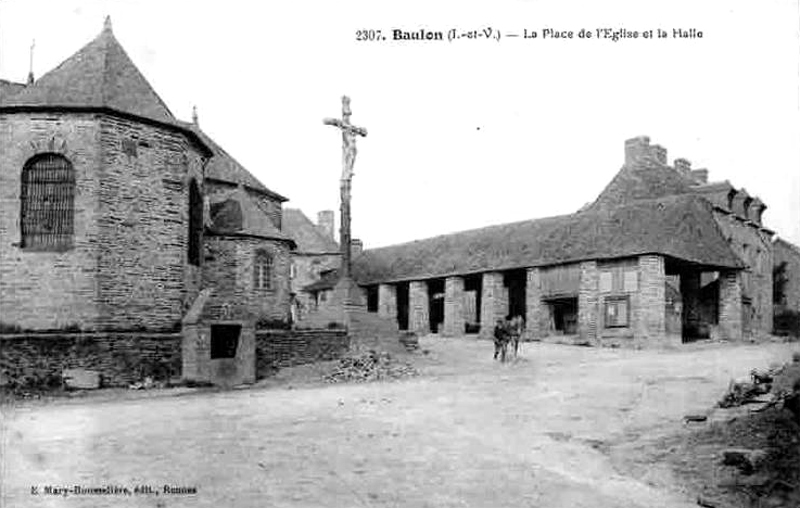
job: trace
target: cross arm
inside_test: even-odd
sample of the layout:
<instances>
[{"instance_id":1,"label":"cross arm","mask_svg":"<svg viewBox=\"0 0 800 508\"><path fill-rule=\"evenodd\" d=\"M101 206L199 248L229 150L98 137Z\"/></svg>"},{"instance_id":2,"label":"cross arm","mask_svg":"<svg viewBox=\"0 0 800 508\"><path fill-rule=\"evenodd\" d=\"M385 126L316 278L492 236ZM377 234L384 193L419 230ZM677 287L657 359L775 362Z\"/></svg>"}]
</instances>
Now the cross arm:
<instances>
[{"instance_id":1,"label":"cross arm","mask_svg":"<svg viewBox=\"0 0 800 508\"><path fill-rule=\"evenodd\" d=\"M327 118L322 121L326 125L331 125L348 132L348 133L353 134L359 135L363 137L367 137L367 130L364 128L355 126L342 122L342 120L333 118Z\"/></svg>"}]
</instances>

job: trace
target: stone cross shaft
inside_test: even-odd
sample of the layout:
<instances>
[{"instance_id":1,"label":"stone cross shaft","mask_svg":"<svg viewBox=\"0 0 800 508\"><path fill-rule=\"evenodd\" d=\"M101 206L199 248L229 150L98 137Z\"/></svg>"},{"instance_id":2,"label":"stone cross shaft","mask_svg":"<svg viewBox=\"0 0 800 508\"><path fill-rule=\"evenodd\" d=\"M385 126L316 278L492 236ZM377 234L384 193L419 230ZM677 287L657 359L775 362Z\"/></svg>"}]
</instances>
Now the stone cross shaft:
<instances>
[{"instance_id":1,"label":"stone cross shaft","mask_svg":"<svg viewBox=\"0 0 800 508\"><path fill-rule=\"evenodd\" d=\"M341 130L342 134L342 172L340 182L341 203L340 208L341 216L340 239L340 247L342 255L342 263L341 278L350 278L352 274L351 243L351 216L350 212L351 184L353 173L353 167L357 153L356 144L357 136L366 137L367 133L365 128L355 126L350 123L351 110L349 97L342 96L342 119L327 118L322 121L326 125L331 125Z\"/></svg>"}]
</instances>

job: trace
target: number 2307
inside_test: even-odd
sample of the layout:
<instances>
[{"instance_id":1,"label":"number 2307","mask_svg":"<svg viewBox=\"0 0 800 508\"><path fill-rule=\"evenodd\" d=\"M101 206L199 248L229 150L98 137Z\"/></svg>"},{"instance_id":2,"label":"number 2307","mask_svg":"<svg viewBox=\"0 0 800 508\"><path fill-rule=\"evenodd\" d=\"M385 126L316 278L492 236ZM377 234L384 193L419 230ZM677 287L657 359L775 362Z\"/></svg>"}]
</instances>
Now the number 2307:
<instances>
[{"instance_id":1,"label":"number 2307","mask_svg":"<svg viewBox=\"0 0 800 508\"><path fill-rule=\"evenodd\" d=\"M381 33L381 30L356 30L356 41L372 41L385 40Z\"/></svg>"}]
</instances>

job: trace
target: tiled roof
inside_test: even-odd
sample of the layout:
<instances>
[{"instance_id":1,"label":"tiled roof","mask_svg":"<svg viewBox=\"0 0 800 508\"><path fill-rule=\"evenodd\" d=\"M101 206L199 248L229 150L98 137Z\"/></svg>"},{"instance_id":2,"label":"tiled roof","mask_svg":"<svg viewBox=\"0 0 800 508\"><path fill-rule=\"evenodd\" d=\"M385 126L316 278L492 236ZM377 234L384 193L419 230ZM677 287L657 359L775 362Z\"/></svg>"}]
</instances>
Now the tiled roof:
<instances>
[{"instance_id":1,"label":"tiled roof","mask_svg":"<svg viewBox=\"0 0 800 508\"><path fill-rule=\"evenodd\" d=\"M283 230L294 239L298 246L297 253L316 254L338 254L340 250L338 245L333 239L328 237L315 225L311 221L301 210L292 208L285 208L283 215Z\"/></svg>"}]
</instances>

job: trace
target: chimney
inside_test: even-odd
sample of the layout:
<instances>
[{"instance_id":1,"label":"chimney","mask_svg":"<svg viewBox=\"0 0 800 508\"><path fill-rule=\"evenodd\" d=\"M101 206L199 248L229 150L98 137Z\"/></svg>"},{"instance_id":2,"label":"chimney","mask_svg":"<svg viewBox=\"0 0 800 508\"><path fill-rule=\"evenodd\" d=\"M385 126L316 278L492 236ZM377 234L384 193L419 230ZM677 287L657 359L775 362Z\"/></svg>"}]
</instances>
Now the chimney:
<instances>
[{"instance_id":1,"label":"chimney","mask_svg":"<svg viewBox=\"0 0 800 508\"><path fill-rule=\"evenodd\" d=\"M334 231L334 212L331 210L324 210L318 212L318 219L317 226L323 233L326 237L335 240Z\"/></svg>"},{"instance_id":2,"label":"chimney","mask_svg":"<svg viewBox=\"0 0 800 508\"><path fill-rule=\"evenodd\" d=\"M650 145L650 138L646 136L640 136L638 137L629 139L625 141L625 166L634 166L641 162L650 161L654 161L663 165L667 165L667 149L659 145Z\"/></svg>"},{"instance_id":3,"label":"chimney","mask_svg":"<svg viewBox=\"0 0 800 508\"><path fill-rule=\"evenodd\" d=\"M199 120L198 116L197 107L195 104L192 109L192 122L195 126L199 127Z\"/></svg>"},{"instance_id":4,"label":"chimney","mask_svg":"<svg viewBox=\"0 0 800 508\"><path fill-rule=\"evenodd\" d=\"M351 242L351 254L353 258L354 258L360 255L363 251L363 244L362 240L358 239L352 239Z\"/></svg>"},{"instance_id":5,"label":"chimney","mask_svg":"<svg viewBox=\"0 0 800 508\"><path fill-rule=\"evenodd\" d=\"M697 183L700 184L704 184L708 183L708 169L699 169L695 170L690 170L689 176Z\"/></svg>"},{"instance_id":6,"label":"chimney","mask_svg":"<svg viewBox=\"0 0 800 508\"><path fill-rule=\"evenodd\" d=\"M681 175L686 177L690 177L691 169L691 162L688 160L683 158L679 158L674 160L674 167Z\"/></svg>"}]
</instances>

